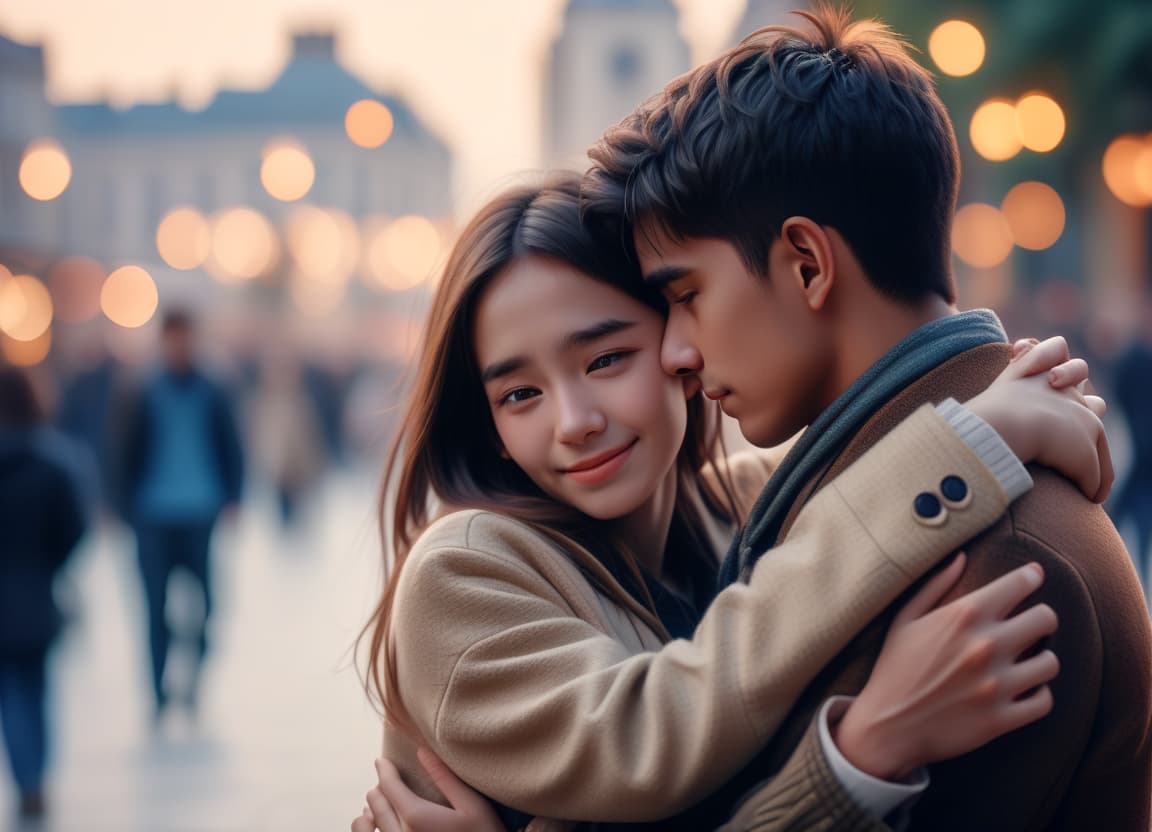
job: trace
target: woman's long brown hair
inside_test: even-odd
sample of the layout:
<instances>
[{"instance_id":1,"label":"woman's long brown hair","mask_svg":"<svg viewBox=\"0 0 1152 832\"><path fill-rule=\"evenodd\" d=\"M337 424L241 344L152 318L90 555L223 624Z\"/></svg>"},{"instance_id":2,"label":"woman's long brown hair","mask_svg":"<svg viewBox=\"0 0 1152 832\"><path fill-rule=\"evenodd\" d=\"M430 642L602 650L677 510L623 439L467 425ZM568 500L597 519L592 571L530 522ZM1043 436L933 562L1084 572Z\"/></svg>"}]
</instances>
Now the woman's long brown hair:
<instances>
[{"instance_id":1,"label":"woman's long brown hair","mask_svg":"<svg viewBox=\"0 0 1152 832\"><path fill-rule=\"evenodd\" d=\"M488 283L513 261L531 254L556 259L662 310L660 297L644 289L636 267L616 237L600 234L580 216L579 177L563 173L539 185L513 188L485 206L461 234L449 258L430 310L413 384L387 457L379 501L381 537L392 558L384 592L358 641L370 634L365 687L370 697L381 704L389 721L404 730L412 728L400 698L390 619L400 572L415 540L431 520L434 506L485 509L526 522L550 538L580 566L580 558L591 552L621 583L606 583L585 571L596 587L622 606L638 611L658 633L666 637L635 558L611 534L606 522L598 521L545 495L515 464L499 455L501 444L491 418L473 348L473 325L476 306ZM699 506L718 519L737 520L734 493L723 476L716 487L698 478L705 463L718 461L721 444L714 414L707 414L700 394L690 398L686 436L677 458L677 495L665 564L668 571L685 579L714 574L715 563Z\"/></svg>"}]
</instances>

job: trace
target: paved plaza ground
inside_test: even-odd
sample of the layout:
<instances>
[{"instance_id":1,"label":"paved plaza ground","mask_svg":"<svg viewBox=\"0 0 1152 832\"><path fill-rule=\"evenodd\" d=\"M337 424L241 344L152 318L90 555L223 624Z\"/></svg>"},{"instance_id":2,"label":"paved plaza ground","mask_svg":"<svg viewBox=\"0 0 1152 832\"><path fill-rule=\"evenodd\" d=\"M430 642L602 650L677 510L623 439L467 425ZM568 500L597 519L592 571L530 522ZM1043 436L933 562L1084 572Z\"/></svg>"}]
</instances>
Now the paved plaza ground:
<instances>
[{"instance_id":1,"label":"paved plaza ground","mask_svg":"<svg viewBox=\"0 0 1152 832\"><path fill-rule=\"evenodd\" d=\"M49 794L50 818L37 825L17 823L11 790L0 788L0 830L68 832L315 832L346 829L374 778L372 761L380 746L380 720L368 705L351 662L350 645L376 597L379 584L378 548L374 515L375 474L343 474L330 478L314 508L314 521L288 537L276 529L270 501L247 504L232 528L219 535L216 562L217 609L202 701L196 722L179 713L153 727L140 591L129 537L112 527L93 535L75 557L68 579L77 599L78 619L53 656L55 755Z\"/></svg>"}]
</instances>

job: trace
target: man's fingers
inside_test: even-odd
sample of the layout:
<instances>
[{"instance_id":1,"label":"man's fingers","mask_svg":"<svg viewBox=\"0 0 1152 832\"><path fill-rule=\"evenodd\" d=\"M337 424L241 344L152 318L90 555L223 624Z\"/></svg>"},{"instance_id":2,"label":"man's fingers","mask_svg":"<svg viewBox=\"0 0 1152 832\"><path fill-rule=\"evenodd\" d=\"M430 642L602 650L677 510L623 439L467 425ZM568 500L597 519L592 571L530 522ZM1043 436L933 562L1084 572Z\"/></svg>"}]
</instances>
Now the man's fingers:
<instances>
[{"instance_id":1,"label":"man's fingers","mask_svg":"<svg viewBox=\"0 0 1152 832\"><path fill-rule=\"evenodd\" d=\"M1051 650L1044 650L1036 655L1016 663L1004 671L1002 679L1005 695L1010 700L1014 700L1021 695L1048 683L1058 675L1060 667L1057 657Z\"/></svg>"},{"instance_id":2,"label":"man's fingers","mask_svg":"<svg viewBox=\"0 0 1152 832\"><path fill-rule=\"evenodd\" d=\"M952 602L956 604L967 603L976 605L991 618L1002 618L1036 590L1043 582L1044 576L1042 566L1033 562L1017 568L1001 576L982 587Z\"/></svg>"},{"instance_id":3,"label":"man's fingers","mask_svg":"<svg viewBox=\"0 0 1152 832\"><path fill-rule=\"evenodd\" d=\"M418 759L423 767L440 791L448 800L452 807L458 810L466 807L475 801L476 797L472 789L460 780L439 757L427 748L422 747L417 750Z\"/></svg>"},{"instance_id":4,"label":"man's fingers","mask_svg":"<svg viewBox=\"0 0 1152 832\"><path fill-rule=\"evenodd\" d=\"M899 627L922 616L933 609L940 601L955 585L964 571L966 560L964 553L958 553L951 562L929 580L924 585L903 607L893 620L892 627Z\"/></svg>"},{"instance_id":5,"label":"man's fingers","mask_svg":"<svg viewBox=\"0 0 1152 832\"><path fill-rule=\"evenodd\" d=\"M1036 721L1045 716L1053 709L1053 699L1051 691L1048 685L1044 685L1026 697L1007 703L1004 707L1003 720L1002 724L1006 732L1017 729Z\"/></svg>"},{"instance_id":6,"label":"man's fingers","mask_svg":"<svg viewBox=\"0 0 1152 832\"><path fill-rule=\"evenodd\" d=\"M994 631L1002 655L1012 657L1019 655L1042 638L1052 635L1058 629L1058 619L1056 613L1049 605L1041 603L1032 606L997 625Z\"/></svg>"}]
</instances>

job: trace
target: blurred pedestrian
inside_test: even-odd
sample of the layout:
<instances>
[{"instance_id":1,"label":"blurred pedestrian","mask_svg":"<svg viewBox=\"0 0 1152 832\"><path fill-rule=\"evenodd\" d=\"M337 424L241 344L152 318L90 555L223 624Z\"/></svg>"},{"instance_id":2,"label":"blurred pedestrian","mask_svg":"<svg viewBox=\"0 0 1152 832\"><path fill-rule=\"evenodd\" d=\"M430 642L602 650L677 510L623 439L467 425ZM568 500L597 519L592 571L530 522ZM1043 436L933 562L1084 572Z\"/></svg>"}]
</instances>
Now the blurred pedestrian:
<instances>
[{"instance_id":1,"label":"blurred pedestrian","mask_svg":"<svg viewBox=\"0 0 1152 832\"><path fill-rule=\"evenodd\" d=\"M212 607L210 552L213 532L221 515L232 515L241 495L243 468L241 445L228 392L200 367L196 354L195 322L187 311L173 309L162 320L162 364L126 402L118 440L119 496L122 512L136 534L138 563L146 601L156 718L161 718L171 698L195 710L203 662L207 649L207 629ZM203 598L203 613L192 626L191 675L183 689L171 695L165 684L165 672L172 636L166 614L169 578L178 567L187 571L198 585Z\"/></svg>"},{"instance_id":2,"label":"blurred pedestrian","mask_svg":"<svg viewBox=\"0 0 1152 832\"><path fill-rule=\"evenodd\" d=\"M249 423L253 456L261 472L275 492L282 527L289 529L296 524L301 503L314 488L326 465L326 448L321 426L311 397L304 383L303 369L298 358L286 348L269 351L265 356Z\"/></svg>"},{"instance_id":3,"label":"blurred pedestrian","mask_svg":"<svg viewBox=\"0 0 1152 832\"><path fill-rule=\"evenodd\" d=\"M19 812L25 818L35 818L45 813L44 781L48 748L47 680L46 667L49 648L61 629L62 615L53 593L55 578L85 532L87 522L80 487L68 464L59 459L60 438L50 436L45 413L24 370L0 366L0 530L0 683L0 717L11 773L19 792Z\"/></svg>"}]
</instances>

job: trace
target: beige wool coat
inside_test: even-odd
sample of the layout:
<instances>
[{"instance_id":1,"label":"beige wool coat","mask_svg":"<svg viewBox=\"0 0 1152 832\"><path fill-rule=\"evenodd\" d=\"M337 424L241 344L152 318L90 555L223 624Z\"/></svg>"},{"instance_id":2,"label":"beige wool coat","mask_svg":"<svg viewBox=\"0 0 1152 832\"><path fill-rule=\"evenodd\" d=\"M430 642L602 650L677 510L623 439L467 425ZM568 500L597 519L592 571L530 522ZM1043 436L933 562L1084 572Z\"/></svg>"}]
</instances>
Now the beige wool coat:
<instances>
[{"instance_id":1,"label":"beige wool coat","mask_svg":"<svg viewBox=\"0 0 1152 832\"><path fill-rule=\"evenodd\" d=\"M748 583L727 587L712 603L692 638L663 643L642 607L621 608L595 590L576 563L606 583L614 579L591 554L574 544L565 548L521 522L488 511L457 511L438 520L419 538L401 572L393 614L393 633L402 703L425 742L467 783L500 802L539 816L531 829L574 828L564 821L653 821L680 811L717 789L766 745L803 690L860 629L943 557L1002 516L1009 502L997 480L934 409L925 405L809 501L783 544L759 562ZM807 810L867 829L873 825L832 780L812 730L776 779L774 795L788 807L773 828L790 829ZM950 474L965 478L976 498L937 527L916 522L911 501ZM416 792L443 802L415 759L413 737L388 727L384 750ZM734 467L739 490L756 495L771 472L764 463L746 459ZM723 553L731 528L717 530L717 556Z\"/></svg>"}]
</instances>

